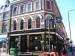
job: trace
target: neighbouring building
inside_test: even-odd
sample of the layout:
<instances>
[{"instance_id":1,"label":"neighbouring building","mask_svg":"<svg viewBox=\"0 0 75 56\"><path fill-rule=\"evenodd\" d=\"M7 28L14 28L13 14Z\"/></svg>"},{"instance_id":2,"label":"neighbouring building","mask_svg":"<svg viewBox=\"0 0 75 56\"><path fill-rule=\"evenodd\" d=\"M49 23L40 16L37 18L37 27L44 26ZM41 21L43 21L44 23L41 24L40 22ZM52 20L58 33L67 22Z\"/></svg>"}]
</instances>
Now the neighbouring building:
<instances>
[{"instance_id":1,"label":"neighbouring building","mask_svg":"<svg viewBox=\"0 0 75 56\"><path fill-rule=\"evenodd\" d=\"M10 1L8 0L6 0L5 4L1 6L0 11L0 24L1 22L0 28L0 30L1 28L0 33L4 34L8 34L6 33L9 32L9 26L10 14Z\"/></svg>"},{"instance_id":2,"label":"neighbouring building","mask_svg":"<svg viewBox=\"0 0 75 56\"><path fill-rule=\"evenodd\" d=\"M4 6L3 4L0 8L0 43L3 43L5 41L7 41L7 37L9 30L10 17L10 1L8 0L6 0ZM3 44L1 44L1 45L2 45Z\"/></svg>"},{"instance_id":3,"label":"neighbouring building","mask_svg":"<svg viewBox=\"0 0 75 56\"><path fill-rule=\"evenodd\" d=\"M62 21L62 18L57 5L55 0L13 0L11 4L11 8L10 13L11 11L10 16L10 30L8 34L9 38L9 48L17 48L18 50L18 52L26 52L41 51L41 50L48 51L58 51L57 49L61 50L63 48L64 40L64 38L65 40L67 36L64 25Z\"/></svg>"}]
</instances>

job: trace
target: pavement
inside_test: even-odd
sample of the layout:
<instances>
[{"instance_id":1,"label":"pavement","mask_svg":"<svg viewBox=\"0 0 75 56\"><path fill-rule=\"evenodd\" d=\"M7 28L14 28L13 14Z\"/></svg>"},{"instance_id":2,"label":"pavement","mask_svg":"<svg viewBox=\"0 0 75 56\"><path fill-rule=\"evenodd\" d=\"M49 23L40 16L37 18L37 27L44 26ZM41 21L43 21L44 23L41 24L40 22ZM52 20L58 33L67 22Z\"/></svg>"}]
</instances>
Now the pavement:
<instances>
[{"instance_id":1,"label":"pavement","mask_svg":"<svg viewBox=\"0 0 75 56\"><path fill-rule=\"evenodd\" d=\"M4 52L1 52L0 56L12 56Z\"/></svg>"},{"instance_id":2,"label":"pavement","mask_svg":"<svg viewBox=\"0 0 75 56\"><path fill-rule=\"evenodd\" d=\"M8 54L5 48L0 48L0 56L12 56Z\"/></svg>"}]
</instances>

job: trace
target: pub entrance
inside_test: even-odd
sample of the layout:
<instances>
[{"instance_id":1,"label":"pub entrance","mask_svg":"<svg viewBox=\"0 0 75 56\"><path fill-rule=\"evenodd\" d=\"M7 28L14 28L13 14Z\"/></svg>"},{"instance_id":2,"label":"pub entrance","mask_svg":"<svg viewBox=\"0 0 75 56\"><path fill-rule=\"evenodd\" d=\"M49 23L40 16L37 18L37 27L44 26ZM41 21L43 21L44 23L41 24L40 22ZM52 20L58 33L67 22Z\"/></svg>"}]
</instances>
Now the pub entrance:
<instances>
[{"instance_id":1,"label":"pub entrance","mask_svg":"<svg viewBox=\"0 0 75 56\"><path fill-rule=\"evenodd\" d=\"M27 50L27 36L26 35L22 35L21 38L20 45L21 49L20 47L20 52L26 52Z\"/></svg>"}]
</instances>

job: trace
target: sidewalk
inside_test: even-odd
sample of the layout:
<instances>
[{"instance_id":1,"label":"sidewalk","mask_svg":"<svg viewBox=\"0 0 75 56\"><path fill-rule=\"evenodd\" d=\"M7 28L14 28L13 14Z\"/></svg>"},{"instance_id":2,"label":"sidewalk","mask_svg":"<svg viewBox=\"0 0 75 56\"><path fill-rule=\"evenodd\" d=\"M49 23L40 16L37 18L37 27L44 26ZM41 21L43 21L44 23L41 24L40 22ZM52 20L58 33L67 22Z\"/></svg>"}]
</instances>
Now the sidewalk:
<instances>
[{"instance_id":1,"label":"sidewalk","mask_svg":"<svg viewBox=\"0 0 75 56\"><path fill-rule=\"evenodd\" d=\"M12 56L8 54L7 53L6 48L0 48L0 56Z\"/></svg>"},{"instance_id":2,"label":"sidewalk","mask_svg":"<svg viewBox=\"0 0 75 56\"><path fill-rule=\"evenodd\" d=\"M12 56L10 55L5 52L1 52L0 56Z\"/></svg>"}]
</instances>

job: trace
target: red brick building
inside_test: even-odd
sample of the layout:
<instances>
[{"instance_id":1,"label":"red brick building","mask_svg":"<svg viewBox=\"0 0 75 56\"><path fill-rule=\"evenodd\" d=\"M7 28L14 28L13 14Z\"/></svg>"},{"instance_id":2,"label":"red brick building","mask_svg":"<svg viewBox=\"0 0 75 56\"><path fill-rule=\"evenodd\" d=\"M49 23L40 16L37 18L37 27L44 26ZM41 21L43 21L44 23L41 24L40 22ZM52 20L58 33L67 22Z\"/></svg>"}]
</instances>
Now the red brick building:
<instances>
[{"instance_id":1,"label":"red brick building","mask_svg":"<svg viewBox=\"0 0 75 56\"><path fill-rule=\"evenodd\" d=\"M58 8L55 0L21 0L23 1L19 0L14 0L11 4L11 11L10 26L10 31L8 35L9 37L9 48L16 48L20 51L17 52L28 52L39 51L43 50L47 51L52 51L57 49L54 47L57 47L56 43L58 44L58 48L59 48L59 44L61 48L59 49L62 49L63 44L60 43L63 43L64 38L66 38L66 33L65 28L63 24L61 15ZM50 47L50 50L49 49Z\"/></svg>"}]
</instances>

